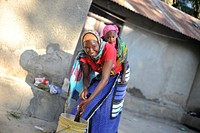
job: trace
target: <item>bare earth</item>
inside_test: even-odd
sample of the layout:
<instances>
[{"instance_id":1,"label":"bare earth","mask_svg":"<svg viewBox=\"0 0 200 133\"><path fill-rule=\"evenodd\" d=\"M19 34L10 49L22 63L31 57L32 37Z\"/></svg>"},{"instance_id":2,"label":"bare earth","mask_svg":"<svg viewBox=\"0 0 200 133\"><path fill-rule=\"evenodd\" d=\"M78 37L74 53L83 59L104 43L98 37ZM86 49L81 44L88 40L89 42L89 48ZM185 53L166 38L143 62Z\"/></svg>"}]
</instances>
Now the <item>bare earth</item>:
<instances>
[{"instance_id":1,"label":"bare earth","mask_svg":"<svg viewBox=\"0 0 200 133\"><path fill-rule=\"evenodd\" d=\"M21 90L28 87L25 85L19 85L19 81L14 82L14 80L10 80L9 78L4 78L0 77L0 92L1 90L0 97L0 133L41 133L41 131L35 128L35 127L39 127L45 130L43 132L50 133L56 130L57 126L57 121L55 122L49 122L35 118L29 117L25 114L22 114L16 113L20 111L15 110L19 107L14 107L20 105L21 109L23 105L25 108L29 103L29 101L24 100L26 96L24 93L28 93L29 89L26 90L27 92ZM168 121L155 118L147 116L143 116L140 114L136 114L125 109L123 111L121 120L119 128L119 133L199 133L196 131L194 131L182 125ZM16 98L16 92L19 92L18 96ZM21 111L24 112L26 111Z\"/></svg>"},{"instance_id":2,"label":"bare earth","mask_svg":"<svg viewBox=\"0 0 200 133\"><path fill-rule=\"evenodd\" d=\"M147 116L143 117L138 115L134 115L134 114L125 110L124 109L119 129L119 133L199 133L194 131L193 131L186 127L172 122L151 118ZM50 133L51 131L55 131L57 126L56 122L48 122L34 118L31 118L21 114L15 114L11 112L1 109L0 112L0 118L1 116L0 123L0 133L41 133L41 131L35 128L36 126L42 128Z\"/></svg>"}]
</instances>

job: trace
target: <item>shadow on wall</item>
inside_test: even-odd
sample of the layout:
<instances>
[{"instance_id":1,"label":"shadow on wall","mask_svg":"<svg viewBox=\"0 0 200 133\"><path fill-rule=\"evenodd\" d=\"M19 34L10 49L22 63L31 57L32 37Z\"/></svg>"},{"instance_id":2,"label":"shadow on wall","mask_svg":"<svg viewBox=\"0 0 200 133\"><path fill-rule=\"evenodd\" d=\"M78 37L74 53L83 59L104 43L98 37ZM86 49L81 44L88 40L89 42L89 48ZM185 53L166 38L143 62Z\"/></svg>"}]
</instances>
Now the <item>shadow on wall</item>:
<instances>
[{"instance_id":1,"label":"shadow on wall","mask_svg":"<svg viewBox=\"0 0 200 133\"><path fill-rule=\"evenodd\" d=\"M136 97L145 99L145 97L141 91L141 90L135 87L131 88L127 88L127 93L128 91L131 95Z\"/></svg>"},{"instance_id":2,"label":"shadow on wall","mask_svg":"<svg viewBox=\"0 0 200 133\"><path fill-rule=\"evenodd\" d=\"M40 76L45 78L50 83L54 82L53 83L60 88L62 87L64 81L69 73L67 73L69 70L72 57L72 55L63 51L60 49L60 45L52 43L47 46L46 50L46 54L42 55L38 55L38 53L33 50L25 50L20 57L20 63L21 67L27 71L28 73L26 77L26 83L31 86L31 88L33 92L34 97L31 99L29 107L27 108L27 112L29 116L38 118L43 120L50 121L58 120L59 115L64 111L65 103L67 95L67 87L65 87L65 90L60 90L62 91L61 95L55 94L51 94L48 92L38 88L39 87L34 86L35 78ZM69 85L69 82L66 83Z\"/></svg>"}]
</instances>

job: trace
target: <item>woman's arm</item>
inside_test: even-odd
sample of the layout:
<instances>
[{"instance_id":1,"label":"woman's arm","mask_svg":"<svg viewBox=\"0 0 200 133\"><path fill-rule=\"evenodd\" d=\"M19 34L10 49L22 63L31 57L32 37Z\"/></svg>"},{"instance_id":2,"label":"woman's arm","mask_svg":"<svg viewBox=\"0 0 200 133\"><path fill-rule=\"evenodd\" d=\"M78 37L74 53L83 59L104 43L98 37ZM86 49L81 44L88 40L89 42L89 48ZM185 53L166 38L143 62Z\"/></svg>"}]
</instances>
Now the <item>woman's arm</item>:
<instances>
[{"instance_id":1,"label":"woman's arm","mask_svg":"<svg viewBox=\"0 0 200 133\"><path fill-rule=\"evenodd\" d=\"M94 91L89 98L90 101L104 88L108 82L110 75L110 73L112 69L113 64L113 60L108 60L107 62L106 60L102 69L102 77L99 83Z\"/></svg>"},{"instance_id":2,"label":"woman's arm","mask_svg":"<svg viewBox=\"0 0 200 133\"><path fill-rule=\"evenodd\" d=\"M102 69L102 77L99 83L92 94L91 94L89 98L82 101L79 105L79 110L81 110L81 112L84 111L84 110L86 107L90 102L90 100L91 102L93 98L99 94L99 92L101 92L108 82L110 76L110 72L111 72L114 60L108 60L107 62L106 60Z\"/></svg>"},{"instance_id":3,"label":"woman's arm","mask_svg":"<svg viewBox=\"0 0 200 133\"><path fill-rule=\"evenodd\" d=\"M90 80L90 68L88 64L86 63L81 62L81 67L83 71L83 91L80 95L81 99L84 100L88 97L86 97L88 93L88 88Z\"/></svg>"}]
</instances>

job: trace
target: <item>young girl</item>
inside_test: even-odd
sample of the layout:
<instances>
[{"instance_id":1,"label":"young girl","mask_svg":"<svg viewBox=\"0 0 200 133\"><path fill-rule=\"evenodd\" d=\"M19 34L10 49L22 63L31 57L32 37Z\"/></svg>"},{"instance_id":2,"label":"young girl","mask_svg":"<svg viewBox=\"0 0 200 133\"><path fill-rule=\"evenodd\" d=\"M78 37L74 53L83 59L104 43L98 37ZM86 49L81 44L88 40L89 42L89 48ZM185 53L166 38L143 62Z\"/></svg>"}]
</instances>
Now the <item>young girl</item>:
<instances>
[{"instance_id":1,"label":"young girl","mask_svg":"<svg viewBox=\"0 0 200 133\"><path fill-rule=\"evenodd\" d=\"M125 42L122 41L118 35L118 33L119 31L117 26L115 25L106 25L103 30L103 39L107 42L111 44L112 46L116 48L117 52L117 62L118 64L122 64L121 78L120 79L122 80L118 81L122 83L120 84L124 84L128 82L130 74L130 70L127 59L128 50L126 45Z\"/></svg>"}]
</instances>

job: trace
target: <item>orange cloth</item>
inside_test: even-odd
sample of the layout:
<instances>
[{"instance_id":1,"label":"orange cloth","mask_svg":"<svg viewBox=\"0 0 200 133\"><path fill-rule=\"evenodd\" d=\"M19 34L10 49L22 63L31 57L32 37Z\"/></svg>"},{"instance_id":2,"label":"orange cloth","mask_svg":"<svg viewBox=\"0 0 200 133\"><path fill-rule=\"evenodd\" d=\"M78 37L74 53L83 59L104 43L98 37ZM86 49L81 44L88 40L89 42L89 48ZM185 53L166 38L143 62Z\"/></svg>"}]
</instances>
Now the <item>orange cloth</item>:
<instances>
[{"instance_id":1,"label":"orange cloth","mask_svg":"<svg viewBox=\"0 0 200 133\"><path fill-rule=\"evenodd\" d=\"M93 40L97 41L97 37L93 34L89 33L84 36L82 41L84 42L89 40Z\"/></svg>"}]
</instances>

